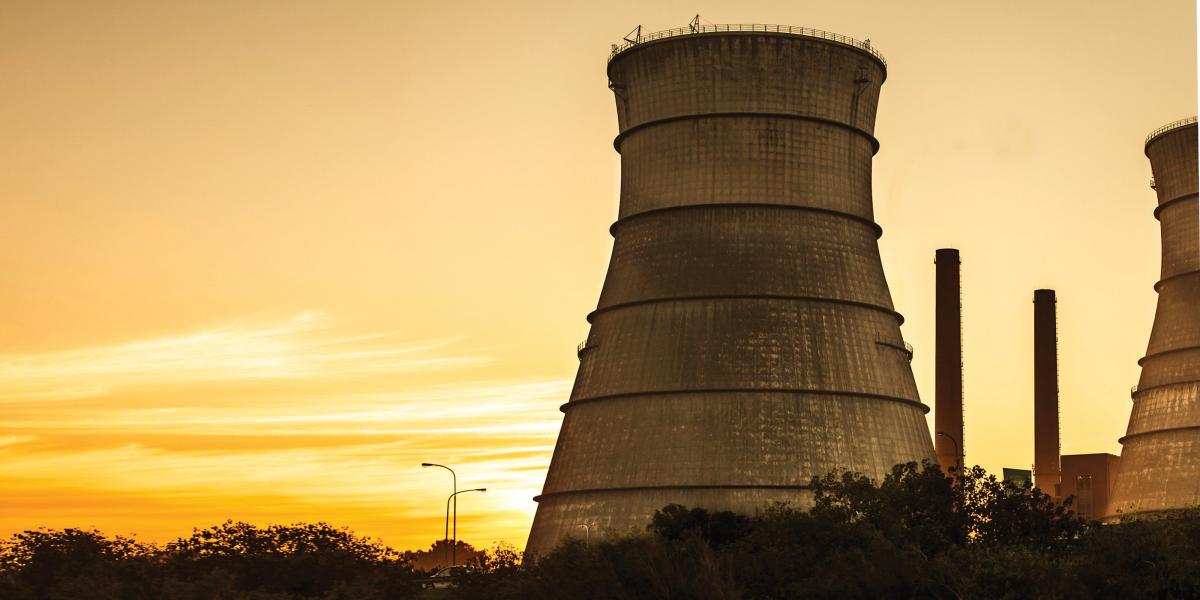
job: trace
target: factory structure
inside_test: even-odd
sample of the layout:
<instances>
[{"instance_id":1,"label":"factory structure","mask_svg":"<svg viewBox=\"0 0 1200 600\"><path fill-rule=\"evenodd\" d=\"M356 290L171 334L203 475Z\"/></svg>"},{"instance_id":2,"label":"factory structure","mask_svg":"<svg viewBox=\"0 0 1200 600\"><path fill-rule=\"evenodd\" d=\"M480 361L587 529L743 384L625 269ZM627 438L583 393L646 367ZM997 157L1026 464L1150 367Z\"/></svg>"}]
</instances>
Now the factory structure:
<instances>
[{"instance_id":1,"label":"factory structure","mask_svg":"<svg viewBox=\"0 0 1200 600\"><path fill-rule=\"evenodd\" d=\"M536 555L585 530L622 532L644 528L656 510L672 503L750 514L775 500L803 504L811 478L846 468L880 479L897 463L936 459L911 367L911 347L905 343L881 265L872 205L871 168L879 143L873 135L877 103L887 71L883 56L868 43L821 31L780 26L702 26L694 21L691 27L632 38L615 48L608 65L609 85L615 97L619 131L614 144L621 157L621 193L611 261L587 340L579 349L579 367L526 547Z\"/></svg>"},{"instance_id":2,"label":"factory structure","mask_svg":"<svg viewBox=\"0 0 1200 600\"><path fill-rule=\"evenodd\" d=\"M1145 143L1145 153L1150 160L1158 203L1153 213L1161 224L1161 277L1154 287L1159 297L1146 354L1139 362L1142 368L1140 380L1131 393L1133 404L1126 434L1121 438L1122 454L1114 485L1111 513L1117 517L1175 509L1200 504L1200 240L1197 153L1197 125L1195 117L1169 124L1151 133Z\"/></svg>"},{"instance_id":3,"label":"factory structure","mask_svg":"<svg viewBox=\"0 0 1200 600\"><path fill-rule=\"evenodd\" d=\"M1104 453L1060 455L1056 309L1057 299L1054 290L1041 289L1034 291L1034 456L1032 484L1058 500L1073 497L1073 510L1082 517L1112 521L1200 505L1200 215L1197 122L1195 117L1170 123L1152 132L1145 141L1145 153L1150 160L1158 202L1153 214L1161 222L1161 277L1154 286L1159 298L1146 355L1139 361L1142 371L1139 383L1131 389L1133 405L1120 457ZM1014 481L1030 480L1028 471L1005 468L1005 478Z\"/></svg>"},{"instance_id":4,"label":"factory structure","mask_svg":"<svg viewBox=\"0 0 1200 600\"><path fill-rule=\"evenodd\" d=\"M1004 468L1005 478L1016 483L1030 483L1046 495L1059 500L1073 498L1072 509L1082 518L1097 520L1107 515L1111 492L1119 459L1116 455L1102 453L1061 455L1057 312L1058 297L1054 289L1037 289L1033 294L1034 349L1033 354L1034 388L1033 392L1034 414L1034 462L1031 470Z\"/></svg>"},{"instance_id":5,"label":"factory structure","mask_svg":"<svg viewBox=\"0 0 1200 600\"><path fill-rule=\"evenodd\" d=\"M762 25L701 25L697 19L689 27L642 36L639 28L610 54L607 77L616 102L618 130L614 145L621 158L621 189L612 256L588 337L578 348L579 366L528 540L527 552L543 555L568 537L645 529L655 511L670 503L750 514L775 500L804 505L812 477L847 469L880 479L897 463L934 460L949 474L963 470L965 449L960 258L957 248L936 250L935 429L931 436L911 368L912 348L904 340L883 272L877 241L883 231L873 218L871 168L879 143L873 135L877 101L888 70L882 55L868 42L816 30ZM1033 292L1034 458L1032 469L1004 469L1004 479L1032 485L1057 500L1073 496L1075 513L1090 520L1156 512L1200 504L1200 254L1196 123L1194 118L1158 129L1145 141L1154 176L1162 234L1162 273L1157 285L1158 305L1121 455L1060 453L1057 294L1050 288Z\"/></svg>"}]
</instances>

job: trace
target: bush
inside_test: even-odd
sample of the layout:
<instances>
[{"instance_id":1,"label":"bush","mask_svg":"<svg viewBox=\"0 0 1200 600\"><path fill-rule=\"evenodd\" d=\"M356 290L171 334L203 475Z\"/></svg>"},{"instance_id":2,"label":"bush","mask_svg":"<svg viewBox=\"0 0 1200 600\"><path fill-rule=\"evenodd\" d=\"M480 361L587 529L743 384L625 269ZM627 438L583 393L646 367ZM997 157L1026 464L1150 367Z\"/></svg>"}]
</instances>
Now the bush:
<instances>
[{"instance_id":1,"label":"bush","mask_svg":"<svg viewBox=\"0 0 1200 600\"><path fill-rule=\"evenodd\" d=\"M816 598L1200 598L1200 509L1105 526L1076 519L1068 503L1056 503L1036 489L998 481L978 467L949 479L935 465L899 464L879 483L855 473L833 474L812 480L813 503L809 511L784 504L769 505L752 517L669 504L657 512L645 532L590 542L573 539L536 561L524 560L516 548L503 543L481 554L465 544L460 553L471 558L479 572L461 579L456 588L422 593L411 563L443 555L436 544L429 552L397 552L378 542L323 523L259 527L231 520L161 547L78 529L25 531L0 543L0 599L121 599L382 600L423 597L510 599L708 598L723 599Z\"/></svg>"},{"instance_id":2,"label":"bush","mask_svg":"<svg viewBox=\"0 0 1200 600\"><path fill-rule=\"evenodd\" d=\"M160 548L119 536L109 539L99 532L70 529L25 531L0 544L0 597L40 599L116 598L127 599L250 598L262 600L288 600L298 598L408 598L417 592L416 576L400 554L376 541L355 536L352 532L325 524L274 525L262 529L246 523L229 521L194 533Z\"/></svg>"}]
</instances>

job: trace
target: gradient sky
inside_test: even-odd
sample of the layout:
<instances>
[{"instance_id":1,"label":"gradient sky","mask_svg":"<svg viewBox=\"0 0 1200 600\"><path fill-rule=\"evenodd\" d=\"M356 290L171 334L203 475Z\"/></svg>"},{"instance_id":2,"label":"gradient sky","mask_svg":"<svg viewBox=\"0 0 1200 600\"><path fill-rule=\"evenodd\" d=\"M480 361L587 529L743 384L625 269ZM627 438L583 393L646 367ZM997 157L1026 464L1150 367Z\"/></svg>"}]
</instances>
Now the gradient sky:
<instances>
[{"instance_id":1,"label":"gradient sky","mask_svg":"<svg viewBox=\"0 0 1200 600\"><path fill-rule=\"evenodd\" d=\"M890 60L878 117L874 188L884 263L925 403L933 405L933 252L958 246L963 256L967 460L993 470L1032 463L1032 289L1059 290L1063 452L1118 452L1155 307L1160 243L1142 138L1158 125L1197 113L1196 4L1187 0L1135 2L533 2L17 2L0 3L0 535L38 526L90 526L161 542L231 517L259 523L328 520L402 548L424 548L441 535L448 474L417 465L429 460L458 466L460 485L491 490L460 497L460 536L475 544L524 543L577 364L574 352L602 285L620 190L614 107L603 69L610 45L639 23L651 31L685 25L696 12L712 23L778 23L820 28L871 40Z\"/></svg>"}]
</instances>

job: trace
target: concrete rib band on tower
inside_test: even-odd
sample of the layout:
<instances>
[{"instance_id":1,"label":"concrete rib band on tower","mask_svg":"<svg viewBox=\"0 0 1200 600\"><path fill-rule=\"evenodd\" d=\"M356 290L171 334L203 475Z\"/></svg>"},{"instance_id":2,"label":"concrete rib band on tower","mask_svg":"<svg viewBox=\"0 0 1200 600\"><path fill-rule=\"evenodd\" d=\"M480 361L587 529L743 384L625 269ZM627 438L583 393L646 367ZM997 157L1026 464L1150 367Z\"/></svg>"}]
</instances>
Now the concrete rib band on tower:
<instances>
[{"instance_id":1,"label":"concrete rib band on tower","mask_svg":"<svg viewBox=\"0 0 1200 600\"><path fill-rule=\"evenodd\" d=\"M1146 356L1139 361L1142 368L1139 382L1132 393L1133 405L1126 435L1120 439L1123 447L1108 513L1115 517L1172 510L1200 504L1200 241L1196 118L1176 122L1152 132L1144 148L1151 164L1158 201L1154 214L1160 223L1162 259L1160 280L1154 286L1159 296Z\"/></svg>"},{"instance_id":2,"label":"concrete rib band on tower","mask_svg":"<svg viewBox=\"0 0 1200 600\"><path fill-rule=\"evenodd\" d=\"M610 536L645 529L655 511L670 503L750 514L774 501L811 504L810 480L836 469L851 469L880 479L897 463L934 459L933 447L910 365L911 351L904 341L881 266L871 197L871 163L878 146L873 134L877 99L887 68L874 50L862 42L781 31L716 31L664 37L616 51L607 68L620 126L615 145L621 156L621 198L610 265L588 338L579 351L580 365L531 530L527 551L542 555L570 536Z\"/></svg>"}]
</instances>

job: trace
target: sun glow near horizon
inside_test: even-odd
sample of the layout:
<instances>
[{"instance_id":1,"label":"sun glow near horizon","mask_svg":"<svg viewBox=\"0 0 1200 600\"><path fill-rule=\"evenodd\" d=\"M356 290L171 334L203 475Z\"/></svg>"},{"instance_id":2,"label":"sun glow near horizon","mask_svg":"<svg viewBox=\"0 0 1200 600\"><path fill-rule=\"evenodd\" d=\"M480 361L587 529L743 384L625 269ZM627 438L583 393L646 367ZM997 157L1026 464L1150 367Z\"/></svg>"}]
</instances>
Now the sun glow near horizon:
<instances>
[{"instance_id":1,"label":"sun glow near horizon","mask_svg":"<svg viewBox=\"0 0 1200 600\"><path fill-rule=\"evenodd\" d=\"M450 474L418 466L425 461L453 465L463 486L489 489L459 499L459 536L480 547L501 540L524 545L578 363L575 344L586 337L608 265L621 182L615 106L604 69L611 44L639 23L652 31L684 26L698 10L711 23L788 23L870 40L889 60L874 135L881 141L871 175L883 266L925 405L933 406L934 250L949 246L961 250L967 461L993 470L1032 463L1032 289L1058 290L1063 452L1118 452L1153 318L1161 252L1143 137L1161 124L1196 113L1195 4L1178 0L975 3L792 2L765 0L683 7L673 3L290 2L286 3L45 0L0 7L0 199L0 535L38 526L91 527L163 542L232 517L258 523L326 520L405 549L425 548L441 535Z\"/></svg>"},{"instance_id":2,"label":"sun glow near horizon","mask_svg":"<svg viewBox=\"0 0 1200 600\"><path fill-rule=\"evenodd\" d=\"M569 382L551 379L514 381L479 378L471 369L494 359L458 353L455 340L403 342L393 333L342 336L331 330L319 313L308 311L284 318L241 321L199 332L47 353L0 355L0 429L7 433L0 442L0 532L36 527L92 526L162 542L189 533L183 522L200 528L230 518L257 522L330 521L380 538L398 548L419 550L440 536L448 477L419 467L424 460L454 464L464 485L489 488L487 496L460 500L460 535L483 546L502 540L522 545L559 423L554 408L569 392Z\"/></svg>"}]
</instances>

